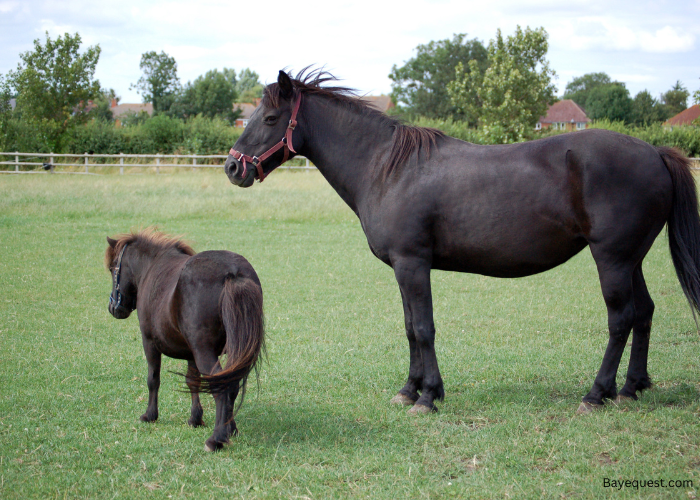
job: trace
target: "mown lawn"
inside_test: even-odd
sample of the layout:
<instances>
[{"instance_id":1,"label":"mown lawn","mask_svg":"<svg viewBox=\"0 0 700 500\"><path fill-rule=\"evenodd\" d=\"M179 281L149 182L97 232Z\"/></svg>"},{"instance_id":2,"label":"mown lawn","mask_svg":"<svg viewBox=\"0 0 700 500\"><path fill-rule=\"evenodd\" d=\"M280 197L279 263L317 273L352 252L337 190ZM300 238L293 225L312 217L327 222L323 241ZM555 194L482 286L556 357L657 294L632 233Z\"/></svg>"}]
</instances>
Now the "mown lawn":
<instances>
[{"instance_id":1,"label":"mown lawn","mask_svg":"<svg viewBox=\"0 0 700 500\"><path fill-rule=\"evenodd\" d=\"M508 280L433 272L438 354L447 395L437 415L411 417L388 401L403 384L409 362L400 298L391 270L371 255L358 221L318 173L274 173L264 184L245 190L231 186L221 172L180 173L167 175L99 176L33 175L0 176L0 498L550 498L695 498L700 490L700 342L691 313L675 278L665 238L661 236L646 259L645 274L656 308L650 355L650 372L657 386L626 408L609 407L591 416L575 416L579 400L589 390L607 343L605 311L592 258L587 250L554 271L526 279ZM106 312L111 280L103 265L106 236L149 225L186 237L197 250L228 249L246 255L258 272L264 287L269 357L236 419L241 433L221 454L207 454L203 445L212 428L188 428L189 396L178 391L183 383L172 371L183 371L185 362L164 359L159 422L144 425L137 418L146 409L146 368L136 316L119 322ZM604 480L684 480L680 488L604 488ZM213 423L214 401L204 396L205 422ZM627 365L625 358L617 380L621 387Z\"/></svg>"}]
</instances>

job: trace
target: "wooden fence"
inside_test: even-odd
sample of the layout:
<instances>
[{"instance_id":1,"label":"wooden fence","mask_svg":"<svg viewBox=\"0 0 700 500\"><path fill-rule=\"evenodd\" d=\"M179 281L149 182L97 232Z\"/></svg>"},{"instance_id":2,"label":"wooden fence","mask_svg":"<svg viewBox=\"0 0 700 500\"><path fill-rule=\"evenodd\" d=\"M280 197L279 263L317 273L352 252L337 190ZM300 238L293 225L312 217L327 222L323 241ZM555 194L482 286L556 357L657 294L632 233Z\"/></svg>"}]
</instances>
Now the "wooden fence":
<instances>
[{"instance_id":1,"label":"wooden fence","mask_svg":"<svg viewBox=\"0 0 700 500\"><path fill-rule=\"evenodd\" d=\"M153 155L117 154L113 155L103 154L72 154L0 152L0 158L4 157L15 158L10 160L0 161L0 173L9 173L13 174L36 173L95 174L94 170L98 167L120 167L120 175L124 175L124 168L155 168L157 175L161 168L192 168L193 170L201 168L221 168L228 155ZM315 170L307 158L298 156L293 160L303 160L305 165L298 166L284 166L278 167L284 169ZM57 171L56 167L80 167L81 171ZM10 169L4 170L5 165ZM89 168L93 166L93 173ZM142 160L151 160L148 163Z\"/></svg>"}]
</instances>

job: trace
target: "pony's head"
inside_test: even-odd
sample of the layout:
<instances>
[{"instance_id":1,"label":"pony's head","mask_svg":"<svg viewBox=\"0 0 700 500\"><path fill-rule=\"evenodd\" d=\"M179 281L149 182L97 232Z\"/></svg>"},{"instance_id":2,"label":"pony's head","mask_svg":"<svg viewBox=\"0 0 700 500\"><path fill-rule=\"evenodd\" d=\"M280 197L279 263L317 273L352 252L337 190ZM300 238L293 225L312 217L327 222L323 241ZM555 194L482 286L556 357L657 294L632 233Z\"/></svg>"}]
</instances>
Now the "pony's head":
<instances>
[{"instance_id":1,"label":"pony's head","mask_svg":"<svg viewBox=\"0 0 700 500\"><path fill-rule=\"evenodd\" d=\"M112 289L109 300L108 310L117 319L126 319L136 307L137 295L137 290L133 268L126 257L129 252L127 238L121 238L117 240L107 237L108 245L105 255L105 264L112 276Z\"/></svg>"}]
</instances>

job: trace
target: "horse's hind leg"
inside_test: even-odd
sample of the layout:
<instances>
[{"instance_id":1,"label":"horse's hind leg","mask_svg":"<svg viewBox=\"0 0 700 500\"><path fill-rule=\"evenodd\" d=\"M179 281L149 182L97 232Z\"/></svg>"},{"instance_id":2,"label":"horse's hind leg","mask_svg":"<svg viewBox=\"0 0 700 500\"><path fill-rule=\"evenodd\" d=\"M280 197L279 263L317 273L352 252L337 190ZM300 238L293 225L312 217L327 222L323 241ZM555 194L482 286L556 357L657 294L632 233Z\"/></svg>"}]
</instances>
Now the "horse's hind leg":
<instances>
[{"instance_id":1,"label":"horse's hind leg","mask_svg":"<svg viewBox=\"0 0 700 500\"><path fill-rule=\"evenodd\" d=\"M146 411L140 418L141 421L150 422L157 420L158 416L158 393L160 385L161 354L152 342L144 338L143 341L144 350L148 365L148 373L147 384L149 392L148 406Z\"/></svg>"},{"instance_id":2,"label":"horse's hind leg","mask_svg":"<svg viewBox=\"0 0 700 500\"><path fill-rule=\"evenodd\" d=\"M619 393L616 402L620 403L628 399L637 399L637 391L641 392L651 387L652 383L647 371L647 363L650 334L654 309L654 304L648 292L640 264L635 270L633 276L633 285L635 309L635 318L633 326L633 337L629 367L625 384Z\"/></svg>"},{"instance_id":3,"label":"horse's hind leg","mask_svg":"<svg viewBox=\"0 0 700 500\"><path fill-rule=\"evenodd\" d=\"M201 376L194 360L188 360L188 369L186 377L186 382L190 390L192 403L191 410L191 416L187 423L191 426L194 427L204 426L203 417L203 411L199 396L197 380Z\"/></svg>"},{"instance_id":4,"label":"horse's hind leg","mask_svg":"<svg viewBox=\"0 0 700 500\"><path fill-rule=\"evenodd\" d=\"M408 340L410 353L410 361L408 378L405 385L391 401L392 404L413 405L419 398L418 391L422 390L423 374L423 364L421 355L417 347L416 339L413 327L410 308L403 291L401 291L404 313L406 335Z\"/></svg>"},{"instance_id":5,"label":"horse's hind leg","mask_svg":"<svg viewBox=\"0 0 700 500\"><path fill-rule=\"evenodd\" d=\"M238 385L235 390L229 393L222 393L212 394L215 400L216 410L216 414L214 427L212 435L205 441L205 451L215 451L223 448L224 444L229 443L229 437L237 433L237 429L233 416L233 408L235 399L238 393ZM200 352L195 352L195 363L201 374L213 375L223 370L214 352L204 353Z\"/></svg>"},{"instance_id":6,"label":"horse's hind leg","mask_svg":"<svg viewBox=\"0 0 700 500\"><path fill-rule=\"evenodd\" d=\"M635 304L633 293L632 266L617 263L612 259L606 259L596 258L603 295L608 313L609 341L602 363L591 390L583 399L578 411L583 413L603 404L603 399L613 399L617 396L616 377L620 361L635 319ZM591 247L592 253L596 256L595 248Z\"/></svg>"}]
</instances>

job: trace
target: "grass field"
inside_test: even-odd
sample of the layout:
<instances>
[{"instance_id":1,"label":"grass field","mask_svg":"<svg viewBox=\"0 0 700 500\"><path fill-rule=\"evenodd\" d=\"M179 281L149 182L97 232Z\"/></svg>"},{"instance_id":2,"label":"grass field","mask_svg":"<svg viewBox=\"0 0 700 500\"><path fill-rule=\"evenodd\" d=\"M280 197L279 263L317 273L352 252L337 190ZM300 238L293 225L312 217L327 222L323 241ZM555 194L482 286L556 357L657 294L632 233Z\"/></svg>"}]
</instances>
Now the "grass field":
<instances>
[{"instance_id":1,"label":"grass field","mask_svg":"<svg viewBox=\"0 0 700 500\"><path fill-rule=\"evenodd\" d=\"M661 236L646 259L645 273L656 308L649 363L656 387L627 408L610 407L586 417L574 413L597 372L607 340L605 311L592 258L587 250L556 270L526 279L509 280L433 272L438 354L447 396L436 415L412 417L388 401L403 384L409 366L400 299L392 271L371 255L358 222L318 173L275 173L263 185L244 190L231 186L220 171L169 175L109 176L4 175L0 181L0 498L535 498L696 498L700 493L700 341L671 264L665 237ZM188 428L189 396L178 391L183 381L169 371L183 371L185 362L164 358L159 421L151 425L137 421L146 406L146 368L136 316L118 322L106 312L111 279L103 267L105 236L152 225L187 238L197 250L228 249L246 255L261 276L265 297L269 357L236 419L241 435L218 455L202 451L212 427ZM604 488L604 480L685 481L678 488ZM205 423L213 423L214 401L204 396ZM617 378L621 388L627 365L626 355Z\"/></svg>"}]
</instances>

